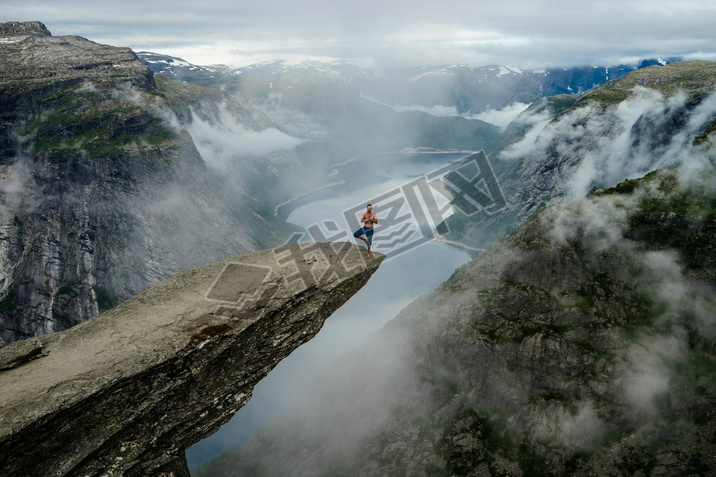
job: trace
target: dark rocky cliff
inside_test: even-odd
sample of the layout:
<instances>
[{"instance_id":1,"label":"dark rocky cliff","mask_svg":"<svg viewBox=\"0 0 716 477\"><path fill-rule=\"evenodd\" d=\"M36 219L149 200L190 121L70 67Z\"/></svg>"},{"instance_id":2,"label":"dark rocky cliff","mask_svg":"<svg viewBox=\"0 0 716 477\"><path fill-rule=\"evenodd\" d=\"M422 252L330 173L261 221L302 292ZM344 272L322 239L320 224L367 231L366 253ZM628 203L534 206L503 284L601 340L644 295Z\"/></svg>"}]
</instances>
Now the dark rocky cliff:
<instances>
[{"instance_id":1,"label":"dark rocky cliff","mask_svg":"<svg viewBox=\"0 0 716 477\"><path fill-rule=\"evenodd\" d=\"M11 341L66 329L138 293L179 270L202 263L280 243L281 226L271 222L272 205L245 185L267 188L275 172L296 159L289 151L276 160L267 156L260 167L237 169L229 173L208 167L187 130L191 107L204 118L214 117L218 103L225 105L226 114L248 131L260 131L272 125L267 117L234 97L169 80L156 82L152 73L130 49L101 45L77 36L52 37L40 22L20 23L0 24L4 39L0 47L0 340Z\"/></svg>"},{"instance_id":2,"label":"dark rocky cliff","mask_svg":"<svg viewBox=\"0 0 716 477\"><path fill-rule=\"evenodd\" d=\"M373 339L366 352L359 352L313 384L318 391L306 400L311 403L277 421L250 443L197 470L197 476L276 475L587 475L710 475L716 472L716 351L716 310L713 299L716 286L716 194L711 171L693 183L669 169L568 205L546 208L491 250L458 269L444 285L414 302Z\"/></svg>"},{"instance_id":3,"label":"dark rocky cliff","mask_svg":"<svg viewBox=\"0 0 716 477\"><path fill-rule=\"evenodd\" d=\"M113 309L65 331L18 342L0 348L0 472L4 477L97 476L188 476L183 449L216 431L250 399L254 385L285 357L320 330L325 319L357 292L377 269L384 256L377 254L366 262L361 247L343 242L308 246L293 245L244 255L185 270Z\"/></svg>"}]
</instances>

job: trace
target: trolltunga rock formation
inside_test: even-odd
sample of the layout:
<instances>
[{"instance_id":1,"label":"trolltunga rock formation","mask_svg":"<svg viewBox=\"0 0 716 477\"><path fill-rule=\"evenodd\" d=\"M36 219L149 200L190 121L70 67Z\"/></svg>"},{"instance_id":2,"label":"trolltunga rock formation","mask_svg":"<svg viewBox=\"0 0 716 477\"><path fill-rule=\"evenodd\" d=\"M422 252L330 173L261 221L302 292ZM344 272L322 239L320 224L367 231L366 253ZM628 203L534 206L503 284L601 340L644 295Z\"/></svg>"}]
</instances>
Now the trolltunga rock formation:
<instances>
[{"instance_id":1,"label":"trolltunga rock formation","mask_svg":"<svg viewBox=\"0 0 716 477\"><path fill-rule=\"evenodd\" d=\"M366 260L360 247L346 243L291 245L222 260L180 272L143 293L102 314L62 332L18 342L0 348L0 467L3 476L189 476L183 450L222 426L250 399L253 387L282 359L317 333L327 317L354 295L377 269L384 257L378 253Z\"/></svg>"}]
</instances>

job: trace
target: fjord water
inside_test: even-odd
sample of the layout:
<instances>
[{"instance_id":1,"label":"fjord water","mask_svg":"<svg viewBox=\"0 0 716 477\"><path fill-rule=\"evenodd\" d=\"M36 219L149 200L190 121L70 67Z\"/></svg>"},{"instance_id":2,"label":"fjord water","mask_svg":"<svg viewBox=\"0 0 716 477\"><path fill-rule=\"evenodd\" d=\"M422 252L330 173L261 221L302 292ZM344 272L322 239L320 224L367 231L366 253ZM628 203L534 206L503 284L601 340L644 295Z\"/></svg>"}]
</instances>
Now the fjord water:
<instances>
[{"instance_id":1,"label":"fjord water","mask_svg":"<svg viewBox=\"0 0 716 477\"><path fill-rule=\"evenodd\" d=\"M420 295L434 289L447 279L456 268L471 259L466 252L444 243L429 242L383 263L367 284L342 307L329 318L318 335L281 362L267 377L256 386L251 401L216 433L187 450L187 458L190 469L211 460L246 441L278 415L289 410L293 403L305 398L305 389L319 371L330 371L330 366L370 337L409 303ZM304 227L330 218L342 225L342 212L357 205L363 206L373 198L458 158L464 154L440 154L385 154L360 157L336 168L338 178L346 182L313 195L314 201L299 206L288 214L288 222ZM375 235L381 233L379 223Z\"/></svg>"}]
</instances>

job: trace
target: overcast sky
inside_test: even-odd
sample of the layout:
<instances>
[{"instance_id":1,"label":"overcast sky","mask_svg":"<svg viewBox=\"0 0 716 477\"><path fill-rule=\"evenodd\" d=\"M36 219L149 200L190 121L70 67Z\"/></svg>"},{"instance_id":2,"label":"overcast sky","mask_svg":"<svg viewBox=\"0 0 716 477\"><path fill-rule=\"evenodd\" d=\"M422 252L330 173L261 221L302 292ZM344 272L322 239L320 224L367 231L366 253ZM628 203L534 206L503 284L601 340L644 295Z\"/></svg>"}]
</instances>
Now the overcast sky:
<instances>
[{"instance_id":1,"label":"overcast sky","mask_svg":"<svg viewBox=\"0 0 716 477\"><path fill-rule=\"evenodd\" d=\"M716 59L716 0L613 0L601 1L563 0L499 1L469 0L414 1L406 0L272 0L240 1L128 0L111 2L75 0L0 0L0 20L43 21L54 35L76 34L102 43L170 54L197 64L221 63L239 65L280 58L293 60L343 58L378 66L463 63L476 65L503 64L529 68L576 65L610 65L650 57L683 56L689 58Z\"/></svg>"}]
</instances>

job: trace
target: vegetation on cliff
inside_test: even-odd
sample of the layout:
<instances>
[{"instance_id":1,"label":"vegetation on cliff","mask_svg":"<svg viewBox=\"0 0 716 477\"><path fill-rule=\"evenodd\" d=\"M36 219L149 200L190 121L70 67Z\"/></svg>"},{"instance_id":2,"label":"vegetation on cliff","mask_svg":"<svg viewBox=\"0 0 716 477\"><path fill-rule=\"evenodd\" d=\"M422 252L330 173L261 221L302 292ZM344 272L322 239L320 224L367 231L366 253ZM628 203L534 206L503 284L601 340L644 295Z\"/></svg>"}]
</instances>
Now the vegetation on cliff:
<instances>
[{"instance_id":1,"label":"vegetation on cliff","mask_svg":"<svg viewBox=\"0 0 716 477\"><path fill-rule=\"evenodd\" d=\"M247 160L231 171L217 170L200 152L188 129L196 114L205 121L215 121L221 107L238 127L253 132L272 126L269 118L232 96L163 78L156 81L150 69L129 49L99 44L77 36L52 36L40 22L0 24L4 40L0 47L0 219L4 227L0 232L0 341L10 341L66 329L136 294L173 273L199 263L280 243L292 228L274 220L274 202L268 184L277 184L277 172L297 165L295 156L285 151L276 159L265 157L256 168Z\"/></svg>"},{"instance_id":2,"label":"vegetation on cliff","mask_svg":"<svg viewBox=\"0 0 716 477\"><path fill-rule=\"evenodd\" d=\"M599 188L610 187L628 178L638 178L653 170L671 165L692 157L714 159L714 120L716 112L716 62L693 61L646 68L634 71L619 79L608 82L580 95L563 95L537 100L517 118L487 150L508 204L506 208L491 215L480 212L468 217L458 212L445 221L450 230L449 238L479 248L495 243L542 208L563 199L579 198Z\"/></svg>"}]
</instances>

